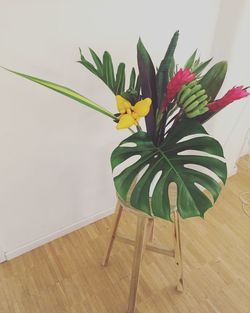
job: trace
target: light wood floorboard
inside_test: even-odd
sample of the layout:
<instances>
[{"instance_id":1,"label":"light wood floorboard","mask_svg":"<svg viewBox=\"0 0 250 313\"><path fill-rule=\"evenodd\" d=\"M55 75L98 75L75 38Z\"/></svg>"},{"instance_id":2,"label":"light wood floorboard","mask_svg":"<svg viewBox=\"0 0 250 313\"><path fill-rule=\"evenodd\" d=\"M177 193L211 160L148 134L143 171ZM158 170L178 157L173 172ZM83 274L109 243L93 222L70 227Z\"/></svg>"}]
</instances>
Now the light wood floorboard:
<instances>
[{"instance_id":1,"label":"light wood floorboard","mask_svg":"<svg viewBox=\"0 0 250 313\"><path fill-rule=\"evenodd\" d=\"M187 220L181 220L181 228L183 251L185 292L181 293L176 291L176 267L172 258L146 251L143 261L138 292L137 313L250 313L250 218L242 211L239 193L243 191L250 191L250 174L247 170L247 158L240 160L241 167L238 174L229 179L227 185L215 206L205 215L205 219L195 218ZM0 265L0 313L125 313L127 308L133 251L133 247L115 241L109 265L106 269L101 264L109 237L114 216L111 216L54 241L15 259ZM172 224L157 220L156 225L155 240L172 245ZM130 213L125 213L122 217L120 231L134 237L136 221L135 216Z\"/></svg>"}]
</instances>

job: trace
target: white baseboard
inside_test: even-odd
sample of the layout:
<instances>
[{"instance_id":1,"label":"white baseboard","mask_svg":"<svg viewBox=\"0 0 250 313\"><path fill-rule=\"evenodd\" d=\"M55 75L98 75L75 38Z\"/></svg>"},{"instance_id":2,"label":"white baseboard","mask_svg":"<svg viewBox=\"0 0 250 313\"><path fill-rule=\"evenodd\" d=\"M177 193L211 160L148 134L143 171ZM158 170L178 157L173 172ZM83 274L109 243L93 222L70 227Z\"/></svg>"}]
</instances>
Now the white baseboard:
<instances>
[{"instance_id":1,"label":"white baseboard","mask_svg":"<svg viewBox=\"0 0 250 313\"><path fill-rule=\"evenodd\" d=\"M2 263L6 261L6 255L4 251L0 248L0 263Z\"/></svg>"},{"instance_id":2,"label":"white baseboard","mask_svg":"<svg viewBox=\"0 0 250 313\"><path fill-rule=\"evenodd\" d=\"M236 165L233 167L228 169L228 178L232 176L237 174L238 170L237 165Z\"/></svg>"},{"instance_id":3,"label":"white baseboard","mask_svg":"<svg viewBox=\"0 0 250 313\"><path fill-rule=\"evenodd\" d=\"M83 227L107 216L112 214L114 211L114 209L109 209L111 210L106 210L94 215L80 220L73 224L67 226L52 233L33 241L27 243L11 251L9 251L5 252L0 250L0 263L1 263L7 260L10 260L25 253L30 251L47 243L58 238ZM235 167L229 169L228 172L228 177L229 177L236 174L237 172L237 166L233 166Z\"/></svg>"},{"instance_id":4,"label":"white baseboard","mask_svg":"<svg viewBox=\"0 0 250 313\"><path fill-rule=\"evenodd\" d=\"M11 251L3 252L3 257L2 262L13 259L14 258L32 250L45 244L60 237L65 235L71 232L79 229L85 226L110 215L114 213L114 209L110 209L98 213L98 214L84 218L74 223L47 235L44 236L36 240L27 243ZM0 255L0 264L1 262L1 253Z\"/></svg>"}]
</instances>

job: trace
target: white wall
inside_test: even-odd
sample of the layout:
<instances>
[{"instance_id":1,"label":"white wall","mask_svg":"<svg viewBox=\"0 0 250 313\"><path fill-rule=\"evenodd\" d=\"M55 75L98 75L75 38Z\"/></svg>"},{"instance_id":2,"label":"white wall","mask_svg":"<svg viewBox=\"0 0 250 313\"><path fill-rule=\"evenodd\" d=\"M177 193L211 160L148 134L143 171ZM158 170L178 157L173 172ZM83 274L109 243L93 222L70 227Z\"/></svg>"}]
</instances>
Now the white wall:
<instances>
[{"instance_id":1,"label":"white wall","mask_svg":"<svg viewBox=\"0 0 250 313\"><path fill-rule=\"evenodd\" d=\"M247 0L222 0L221 5L218 22L217 23L215 37L212 49L212 54L218 59L225 59L229 61L228 73L224 84L220 94L222 95L229 89L236 85L241 85L250 86L250 65L249 61L250 49L249 39L250 19L250 2ZM229 173L231 174L237 171L236 163L240 156L249 153L247 134L248 129L250 129L250 96L232 104L226 108L207 123L206 127L211 134L217 137L222 144L227 161ZM250 131L249 133L249 141L250 139Z\"/></svg>"},{"instance_id":2,"label":"white wall","mask_svg":"<svg viewBox=\"0 0 250 313\"><path fill-rule=\"evenodd\" d=\"M118 133L110 120L64 97L1 70L0 75L1 84L0 139L1 147L0 164L0 244L8 259L70 230L110 213L114 205L115 197L109 162L110 153L117 143L129 133L125 131ZM39 1L29 0L0 0L0 63L4 66L51 80L73 88L115 112L115 99L105 86L74 61L79 60L78 49L79 45L85 52L89 46L101 52L105 49L110 51L116 62L123 60L129 65L136 65L136 43L140 35L158 65L175 30L179 28L181 35L177 55L180 65L198 46L203 59L208 58L211 51L220 1L216 0L205 1L197 0L120 1L48 0Z\"/></svg>"}]
</instances>

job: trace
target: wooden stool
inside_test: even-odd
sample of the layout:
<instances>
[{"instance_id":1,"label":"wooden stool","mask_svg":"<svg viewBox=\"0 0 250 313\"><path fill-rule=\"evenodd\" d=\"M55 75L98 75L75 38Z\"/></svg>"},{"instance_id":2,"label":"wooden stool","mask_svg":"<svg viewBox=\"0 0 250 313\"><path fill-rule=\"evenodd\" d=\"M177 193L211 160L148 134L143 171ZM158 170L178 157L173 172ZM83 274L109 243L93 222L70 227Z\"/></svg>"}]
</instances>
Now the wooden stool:
<instances>
[{"instance_id":1,"label":"wooden stool","mask_svg":"<svg viewBox=\"0 0 250 313\"><path fill-rule=\"evenodd\" d=\"M116 239L122 242L135 246L132 269L128 309L127 313L134 313L135 310L137 291L139 280L139 275L144 249L166 255L175 258L175 260L178 270L177 290L181 292L183 291L183 269L181 247L180 229L179 216L176 210L173 211L174 221L174 232L173 236L174 242L174 248L171 250L159 245L153 244L154 221L156 219L140 211L131 208L127 206L119 200L118 200L116 208L116 217L111 236L103 264L103 266L107 266L109 261L110 256L114 241ZM125 236L118 233L117 232L122 213L124 209L128 210L137 215L137 228L135 241Z\"/></svg>"}]
</instances>

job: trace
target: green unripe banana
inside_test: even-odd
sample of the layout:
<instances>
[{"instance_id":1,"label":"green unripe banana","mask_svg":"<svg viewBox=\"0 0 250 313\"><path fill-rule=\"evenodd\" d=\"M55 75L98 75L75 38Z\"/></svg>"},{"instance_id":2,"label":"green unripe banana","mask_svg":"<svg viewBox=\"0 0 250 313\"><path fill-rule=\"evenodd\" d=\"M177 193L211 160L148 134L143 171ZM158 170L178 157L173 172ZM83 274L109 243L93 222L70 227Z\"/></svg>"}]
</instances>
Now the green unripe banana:
<instances>
[{"instance_id":1,"label":"green unripe banana","mask_svg":"<svg viewBox=\"0 0 250 313\"><path fill-rule=\"evenodd\" d=\"M184 91L188 88L187 85L184 85L181 89L177 96L177 102L179 103L180 98Z\"/></svg>"},{"instance_id":2,"label":"green unripe banana","mask_svg":"<svg viewBox=\"0 0 250 313\"><path fill-rule=\"evenodd\" d=\"M208 103L208 101L206 100L204 101L201 103L200 103L198 107L199 109L200 110L206 107Z\"/></svg>"},{"instance_id":3,"label":"green unripe banana","mask_svg":"<svg viewBox=\"0 0 250 313\"><path fill-rule=\"evenodd\" d=\"M199 101L199 103L200 103L206 100L208 97L205 93L204 95L198 98L197 97L197 101Z\"/></svg>"},{"instance_id":4,"label":"green unripe banana","mask_svg":"<svg viewBox=\"0 0 250 313\"><path fill-rule=\"evenodd\" d=\"M201 91L202 86L199 84L197 85L192 88L191 95L196 94L200 89Z\"/></svg>"},{"instance_id":5,"label":"green unripe banana","mask_svg":"<svg viewBox=\"0 0 250 313\"><path fill-rule=\"evenodd\" d=\"M198 80L194 80L192 81L186 85L187 87L192 89L195 85L196 87L197 81Z\"/></svg>"},{"instance_id":6,"label":"green unripe banana","mask_svg":"<svg viewBox=\"0 0 250 313\"><path fill-rule=\"evenodd\" d=\"M188 113L192 111L197 108L198 110L199 101L197 100L193 102L185 109L185 113Z\"/></svg>"},{"instance_id":7,"label":"green unripe banana","mask_svg":"<svg viewBox=\"0 0 250 313\"><path fill-rule=\"evenodd\" d=\"M188 88L184 90L180 97L179 104L183 104L184 103L186 99L188 99L191 93L192 88L191 90L191 88Z\"/></svg>"},{"instance_id":8,"label":"green unripe banana","mask_svg":"<svg viewBox=\"0 0 250 313\"><path fill-rule=\"evenodd\" d=\"M190 118L194 118L205 113L209 110L208 107L203 107L205 108L195 110L191 112L186 114L187 117Z\"/></svg>"},{"instance_id":9,"label":"green unripe banana","mask_svg":"<svg viewBox=\"0 0 250 313\"><path fill-rule=\"evenodd\" d=\"M194 101L195 101L197 97L195 96L197 95L193 95L191 96L186 100L182 106L184 110L189 104L190 104Z\"/></svg>"},{"instance_id":10,"label":"green unripe banana","mask_svg":"<svg viewBox=\"0 0 250 313\"><path fill-rule=\"evenodd\" d=\"M206 91L203 89L199 91L195 94L197 98L198 98L206 94Z\"/></svg>"},{"instance_id":11,"label":"green unripe banana","mask_svg":"<svg viewBox=\"0 0 250 313\"><path fill-rule=\"evenodd\" d=\"M206 95L204 95L200 97L193 102L187 107L185 108L185 112L187 113L192 111L193 110L197 107L197 110L199 107L199 109L204 107L207 103L208 102L204 100L206 100L208 96ZM202 104L202 107L199 105ZM207 102L206 103L206 104L203 103ZM184 109L184 106L183 107Z\"/></svg>"},{"instance_id":12,"label":"green unripe banana","mask_svg":"<svg viewBox=\"0 0 250 313\"><path fill-rule=\"evenodd\" d=\"M186 113L188 113L192 111L197 108L198 109L205 107L205 106L207 103L207 101L203 101L207 99L207 95L205 95L203 96L198 99L197 99L188 106L185 110Z\"/></svg>"}]
</instances>

